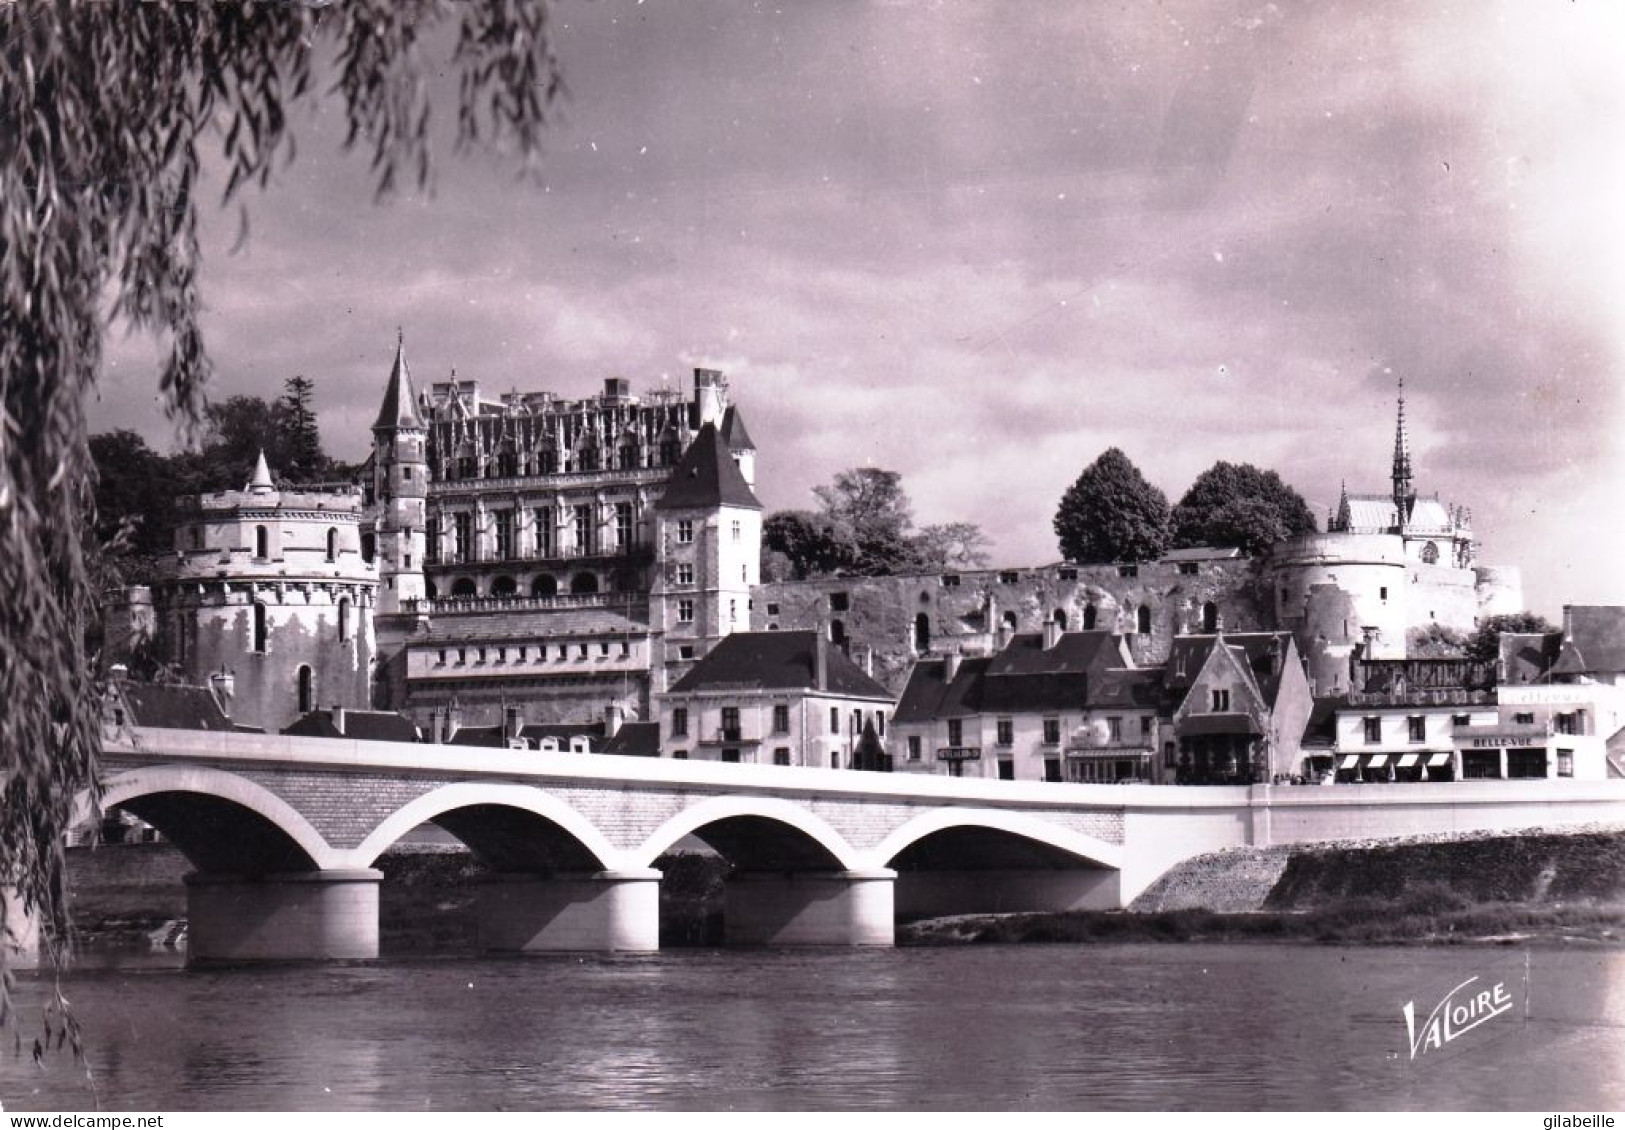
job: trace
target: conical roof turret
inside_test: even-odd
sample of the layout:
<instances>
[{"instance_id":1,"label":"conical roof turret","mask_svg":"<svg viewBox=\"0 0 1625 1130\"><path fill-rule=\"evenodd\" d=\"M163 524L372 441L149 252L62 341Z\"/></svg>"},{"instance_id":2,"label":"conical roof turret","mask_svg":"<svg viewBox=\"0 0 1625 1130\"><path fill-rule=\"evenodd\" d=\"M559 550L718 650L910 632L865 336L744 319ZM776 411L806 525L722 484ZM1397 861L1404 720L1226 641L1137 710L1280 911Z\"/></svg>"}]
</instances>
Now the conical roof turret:
<instances>
[{"instance_id":1,"label":"conical roof turret","mask_svg":"<svg viewBox=\"0 0 1625 1130\"><path fill-rule=\"evenodd\" d=\"M275 488L263 449L260 448L252 478L245 489L253 494L260 494L272 492Z\"/></svg>"},{"instance_id":2,"label":"conical roof turret","mask_svg":"<svg viewBox=\"0 0 1625 1130\"><path fill-rule=\"evenodd\" d=\"M404 353L404 332L398 331L397 350L378 417L373 426L373 430L390 430L402 428L423 429L425 425L417 409L416 399Z\"/></svg>"}]
</instances>

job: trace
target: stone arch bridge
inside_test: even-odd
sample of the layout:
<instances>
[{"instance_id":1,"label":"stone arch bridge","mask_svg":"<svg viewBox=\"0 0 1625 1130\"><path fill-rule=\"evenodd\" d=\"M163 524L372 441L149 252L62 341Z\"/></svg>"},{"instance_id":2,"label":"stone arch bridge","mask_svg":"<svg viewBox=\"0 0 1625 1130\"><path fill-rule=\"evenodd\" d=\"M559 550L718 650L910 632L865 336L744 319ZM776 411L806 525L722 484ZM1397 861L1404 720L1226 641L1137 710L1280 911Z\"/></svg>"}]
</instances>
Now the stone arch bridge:
<instances>
[{"instance_id":1,"label":"stone arch bridge","mask_svg":"<svg viewBox=\"0 0 1625 1130\"><path fill-rule=\"evenodd\" d=\"M197 870L188 877L191 961L208 962L377 957L379 855L414 828L432 822L469 846L495 873L476 899L481 944L494 951L643 951L658 948L658 858L688 837L699 838L733 864L725 898L725 937L744 944L890 945L897 915L1122 907L1177 861L1232 846L1597 820L1625 813L1625 782L1469 782L1455 785L1215 788L1051 784L233 733L123 728L105 744L102 806L137 814L173 841Z\"/></svg>"}]
</instances>

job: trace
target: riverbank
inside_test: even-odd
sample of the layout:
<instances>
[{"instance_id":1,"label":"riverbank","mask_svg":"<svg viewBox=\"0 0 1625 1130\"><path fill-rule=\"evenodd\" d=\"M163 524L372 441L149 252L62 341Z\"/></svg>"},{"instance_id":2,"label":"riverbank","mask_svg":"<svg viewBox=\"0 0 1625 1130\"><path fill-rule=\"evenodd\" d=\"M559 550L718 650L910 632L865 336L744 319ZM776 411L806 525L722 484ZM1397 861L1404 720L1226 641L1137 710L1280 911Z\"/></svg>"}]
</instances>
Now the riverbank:
<instances>
[{"instance_id":1,"label":"riverbank","mask_svg":"<svg viewBox=\"0 0 1625 1130\"><path fill-rule=\"evenodd\" d=\"M1202 942L1293 942L1427 944L1493 944L1536 943L1625 946L1625 826L1601 825L1579 829L1532 829L1494 836L1480 833L1231 850L1197 857L1172 869L1124 911L955 916L908 923L899 928L898 944Z\"/></svg>"}]
</instances>

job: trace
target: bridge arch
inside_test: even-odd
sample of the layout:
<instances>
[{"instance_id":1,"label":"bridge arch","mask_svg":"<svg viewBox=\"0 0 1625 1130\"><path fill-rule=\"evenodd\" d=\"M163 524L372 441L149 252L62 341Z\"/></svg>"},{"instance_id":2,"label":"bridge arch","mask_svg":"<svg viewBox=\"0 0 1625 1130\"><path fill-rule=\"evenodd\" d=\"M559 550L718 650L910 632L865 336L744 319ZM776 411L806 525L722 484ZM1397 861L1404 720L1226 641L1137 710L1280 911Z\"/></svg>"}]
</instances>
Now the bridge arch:
<instances>
[{"instance_id":1,"label":"bridge arch","mask_svg":"<svg viewBox=\"0 0 1625 1130\"><path fill-rule=\"evenodd\" d=\"M528 785L459 783L441 786L403 806L380 823L351 854L351 865L365 867L415 827L432 822L454 835L497 871L608 871L621 869L622 855L590 820L564 801L540 789Z\"/></svg>"},{"instance_id":2,"label":"bridge arch","mask_svg":"<svg viewBox=\"0 0 1625 1130\"><path fill-rule=\"evenodd\" d=\"M838 830L805 806L779 798L730 795L701 800L664 822L631 855L632 866L648 867L687 835L697 835L734 863L747 865L752 869L850 871L862 866L861 856Z\"/></svg>"},{"instance_id":3,"label":"bridge arch","mask_svg":"<svg viewBox=\"0 0 1625 1130\"><path fill-rule=\"evenodd\" d=\"M256 873L317 870L334 866L338 854L308 820L286 801L254 781L220 769L161 765L126 770L106 780L100 801L101 811L123 808L158 828L199 870ZM95 814L89 793L81 793L75 803L75 825L90 820Z\"/></svg>"},{"instance_id":4,"label":"bridge arch","mask_svg":"<svg viewBox=\"0 0 1625 1130\"><path fill-rule=\"evenodd\" d=\"M869 853L864 865L875 867L891 867L910 850L930 838L944 835L990 833L1003 837L1013 837L1036 846L1042 854L1075 858L1079 866L1120 870L1123 864L1124 848L1060 826L1033 815L1009 810L949 807L932 810L914 818L895 830Z\"/></svg>"}]
</instances>

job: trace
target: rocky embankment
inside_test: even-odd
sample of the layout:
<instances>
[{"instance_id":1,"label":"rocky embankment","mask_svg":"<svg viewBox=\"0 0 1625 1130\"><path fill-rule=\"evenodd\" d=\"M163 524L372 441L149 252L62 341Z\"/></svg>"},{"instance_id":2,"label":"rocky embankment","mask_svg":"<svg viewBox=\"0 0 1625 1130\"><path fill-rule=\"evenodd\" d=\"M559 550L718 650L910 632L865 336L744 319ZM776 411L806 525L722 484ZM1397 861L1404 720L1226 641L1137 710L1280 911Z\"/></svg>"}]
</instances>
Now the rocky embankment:
<instances>
[{"instance_id":1,"label":"rocky embankment","mask_svg":"<svg viewBox=\"0 0 1625 1130\"><path fill-rule=\"evenodd\" d=\"M1469 834L1230 850L1197 857L1173 869L1139 897L1126 912L1082 912L955 917L910 923L900 931L899 943L924 945L981 942L1281 941L1456 943L1540 940L1616 945L1625 943L1625 824L1572 829L1529 829L1507 834Z\"/></svg>"}]
</instances>

